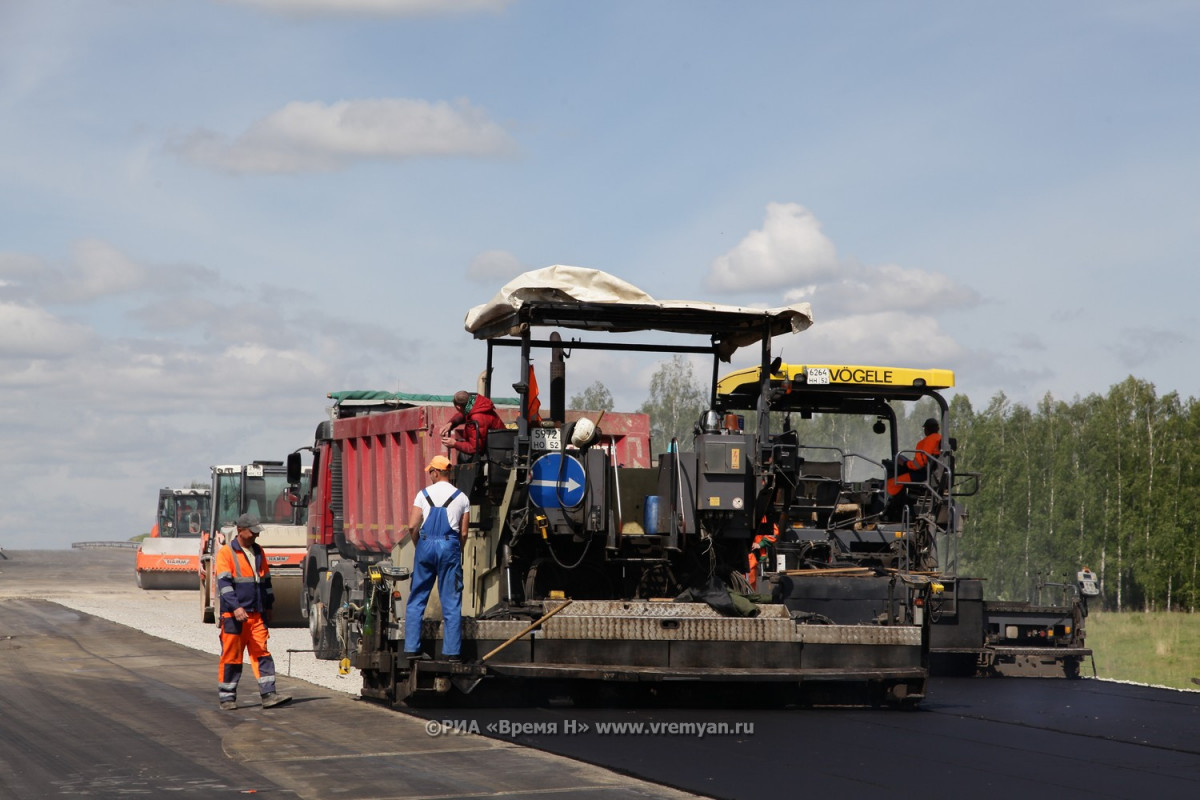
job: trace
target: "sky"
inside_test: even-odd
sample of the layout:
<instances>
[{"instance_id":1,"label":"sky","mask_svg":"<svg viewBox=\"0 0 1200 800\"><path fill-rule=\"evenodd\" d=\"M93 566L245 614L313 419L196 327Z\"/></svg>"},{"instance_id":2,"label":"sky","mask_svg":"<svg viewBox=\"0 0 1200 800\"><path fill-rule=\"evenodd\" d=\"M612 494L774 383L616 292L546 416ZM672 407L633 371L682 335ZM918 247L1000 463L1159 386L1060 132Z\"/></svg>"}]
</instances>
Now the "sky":
<instances>
[{"instance_id":1,"label":"sky","mask_svg":"<svg viewBox=\"0 0 1200 800\"><path fill-rule=\"evenodd\" d=\"M938 2L742 0L0 0L0 541L5 549L64 548L81 541L124 540L150 529L158 488L207 480L210 465L276 458L309 443L334 390L365 388L446 394L473 386L487 353L463 328L464 315L519 273L560 263L595 268L629 281L655 297L766 307L810 302L814 326L775 341L785 361L949 368L976 408L1002 391L1014 404L1101 394L1130 375L1187 398L1200 396L1200 311L1200 3L1193 0ZM624 411L645 401L655 363L598 357L569 366L569 394L602 380Z\"/></svg>"}]
</instances>

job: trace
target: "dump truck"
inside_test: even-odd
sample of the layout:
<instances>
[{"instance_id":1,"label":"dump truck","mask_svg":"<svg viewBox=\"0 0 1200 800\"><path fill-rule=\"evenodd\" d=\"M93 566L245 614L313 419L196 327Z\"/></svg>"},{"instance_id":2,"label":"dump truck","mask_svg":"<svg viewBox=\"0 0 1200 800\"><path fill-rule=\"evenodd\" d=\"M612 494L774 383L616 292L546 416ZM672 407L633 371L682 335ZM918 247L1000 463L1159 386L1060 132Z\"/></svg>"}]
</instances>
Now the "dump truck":
<instances>
[{"instance_id":1,"label":"dump truck","mask_svg":"<svg viewBox=\"0 0 1200 800\"><path fill-rule=\"evenodd\" d=\"M777 532L761 541L753 561L758 578L781 590L785 604L796 613L812 613L840 623L873 615L891 593L890 576L907 569L927 576L935 586L925 610L930 622L930 666L933 674L1044 674L1049 664L1071 677L1078 676L1080 661L1092 655L1083 642L1087 597L1098 594L1094 575L1084 567L1075 584L1039 582L1035 598L1021 603L985 599L985 580L960 573L960 547L968 514L963 499L977 494L981 474L956 469L957 438L950 435L953 423L944 393L955 385L952 370L842 364L779 364L772 365L768 391L771 412L779 417L781 432L773 439L778 464L792 474L772 512L780 518ZM718 387L717 411L727 413L753 408L761 392L759 369L752 368L725 375ZM932 453L904 447L930 421L937 435ZM925 467L911 474L898 466L925 460Z\"/></svg>"},{"instance_id":2,"label":"dump truck","mask_svg":"<svg viewBox=\"0 0 1200 800\"><path fill-rule=\"evenodd\" d=\"M304 624L304 616L300 609L302 565L305 553L307 507L300 500L308 492L308 474L301 469L291 483L284 461L255 461L248 464L220 465L212 467L212 507L210 527L211 534L203 537L199 549L201 616L204 622L215 622L218 615L217 582L213 572L217 550L236 535L235 521L243 513L255 514L264 528L258 539L270 564L274 597L272 624L278 626L298 626Z\"/></svg>"},{"instance_id":3,"label":"dump truck","mask_svg":"<svg viewBox=\"0 0 1200 800\"><path fill-rule=\"evenodd\" d=\"M148 590L175 589L194 589L198 586L199 544L210 518L211 492L207 489L187 489L161 488L158 494L156 519L149 536L139 543L136 550L135 575L137 587Z\"/></svg>"},{"instance_id":4,"label":"dump truck","mask_svg":"<svg viewBox=\"0 0 1200 800\"><path fill-rule=\"evenodd\" d=\"M486 346L483 393L489 396L499 353L511 354L507 376L521 403L509 427L488 432L486 451L456 466L456 485L471 497L470 529L463 553L463 659L453 662L441 653L441 621L432 603L423 623L424 658L407 659L402 648L413 548L407 520L431 454L441 452L433 434L447 410L425 406L355 411L342 401L316 431L306 584L314 650L362 672L362 696L393 704L481 702L483 696L534 687L578 699L605 695L616 686L650 700L678 692L770 696L780 702L857 702L915 705L924 695L927 678L927 618L921 614L932 584L908 562L896 564L887 599L871 617L839 622L790 609L784 602L747 591L744 572L754 540L772 528L769 513L794 463L781 464L764 380L748 426L709 409L686 440L654 441L649 463L628 455L644 444L631 416L566 410L566 355L683 354L712 362L708 399L715 405L718 365L746 346L767 372L773 340L811 325L808 304L765 309L655 299L630 284L595 270L558 266L525 274L506 285L492 301L468 312L465 328ZM549 411L536 392L535 361L549 390ZM624 452L612 431L627 429Z\"/></svg>"},{"instance_id":5,"label":"dump truck","mask_svg":"<svg viewBox=\"0 0 1200 800\"><path fill-rule=\"evenodd\" d=\"M425 486L425 468L433 456L446 454L437 431L456 414L451 396L368 390L330 392L329 419L318 425L312 450L313 496L309 514L302 603L317 658L334 659L344 656L350 637L352 610L361 608L367 597L370 569L385 561L411 568L413 552L405 528L415 494ZM609 413L605 418L604 442L619 467L650 467L649 418L644 414ZM473 487L480 476L483 462L462 461L455 467L459 484ZM498 414L514 432L520 402L509 398L493 398ZM289 460L290 476L301 474L299 450ZM471 559L472 569L482 568L489 560L483 553ZM568 422L583 418L584 412L568 411ZM492 442L505 443L511 434L496 434ZM436 589L432 599L431 614L439 608ZM487 543L478 536L471 544L477 548ZM472 595L477 583L471 580L465 590ZM404 544L392 562L393 551Z\"/></svg>"}]
</instances>

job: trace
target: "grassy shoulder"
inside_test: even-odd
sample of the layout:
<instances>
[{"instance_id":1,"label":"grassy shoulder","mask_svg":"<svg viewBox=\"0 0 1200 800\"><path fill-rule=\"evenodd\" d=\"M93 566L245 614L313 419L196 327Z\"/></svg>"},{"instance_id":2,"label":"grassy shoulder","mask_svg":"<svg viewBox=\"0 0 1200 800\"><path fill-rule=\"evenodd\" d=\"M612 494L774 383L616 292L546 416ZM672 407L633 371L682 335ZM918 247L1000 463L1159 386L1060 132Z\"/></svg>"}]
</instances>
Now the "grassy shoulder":
<instances>
[{"instance_id":1,"label":"grassy shoulder","mask_svg":"<svg viewBox=\"0 0 1200 800\"><path fill-rule=\"evenodd\" d=\"M1200 676L1200 614L1156 612L1126 612L1120 613L1091 611L1086 622L1086 644L1093 650L1098 677L1139 682L1182 689L1200 690L1190 679ZM1082 668L1085 675L1091 671L1086 663Z\"/></svg>"}]
</instances>

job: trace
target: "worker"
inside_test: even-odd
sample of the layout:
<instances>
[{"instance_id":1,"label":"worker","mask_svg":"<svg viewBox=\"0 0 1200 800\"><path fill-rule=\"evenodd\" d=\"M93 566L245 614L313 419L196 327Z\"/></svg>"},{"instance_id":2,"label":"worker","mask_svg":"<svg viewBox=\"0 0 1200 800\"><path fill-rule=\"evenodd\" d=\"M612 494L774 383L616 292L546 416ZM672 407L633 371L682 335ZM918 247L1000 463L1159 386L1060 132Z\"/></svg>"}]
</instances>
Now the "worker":
<instances>
[{"instance_id":1,"label":"worker","mask_svg":"<svg viewBox=\"0 0 1200 800\"><path fill-rule=\"evenodd\" d=\"M760 562L766 565L770 563L770 559L779 535L779 529L778 524L772 524L771 532L755 535L748 557L748 567L747 578L751 590L758 592L757 582ZM765 516L762 522L766 522Z\"/></svg>"},{"instance_id":2,"label":"worker","mask_svg":"<svg viewBox=\"0 0 1200 800\"><path fill-rule=\"evenodd\" d=\"M895 470L896 474L888 479L886 488L889 496L889 508L894 510L906 501L906 484L928 481L929 472L929 459L939 457L941 449L941 438L939 422L934 418L927 418L923 425L924 437L917 443L914 455L911 459L899 458ZM891 473L891 461L884 460L884 463Z\"/></svg>"},{"instance_id":3,"label":"worker","mask_svg":"<svg viewBox=\"0 0 1200 800\"><path fill-rule=\"evenodd\" d=\"M219 703L222 710L237 709L236 694L243 667L243 652L248 651L252 668L256 678L263 708L269 708L289 702L292 697L277 692L274 661L267 647L269 621L274 600L268 561L262 548L256 541L263 528L259 518L252 514L241 514L236 521L236 535L229 544L218 549L215 563L220 609L220 638L222 647L218 688Z\"/></svg>"},{"instance_id":4,"label":"worker","mask_svg":"<svg viewBox=\"0 0 1200 800\"><path fill-rule=\"evenodd\" d=\"M468 459L460 457L460 461L469 460L486 449L487 432L494 429L501 429L505 427L490 398L479 394L460 391L453 396L453 402L456 412L447 423L442 426L439 433L443 445L457 451ZM453 437L452 433L460 424L463 429L460 437Z\"/></svg>"},{"instance_id":5,"label":"worker","mask_svg":"<svg viewBox=\"0 0 1200 800\"><path fill-rule=\"evenodd\" d=\"M442 655L451 662L461 661L461 595L463 586L462 549L468 528L470 503L466 495L450 482L451 462L441 455L432 458L426 469L432 483L417 494L410 514L409 529L416 543L410 593L405 612L405 656L411 660L423 658L421 646L421 631L424 612L432 589L436 580L441 602L443 621Z\"/></svg>"}]
</instances>

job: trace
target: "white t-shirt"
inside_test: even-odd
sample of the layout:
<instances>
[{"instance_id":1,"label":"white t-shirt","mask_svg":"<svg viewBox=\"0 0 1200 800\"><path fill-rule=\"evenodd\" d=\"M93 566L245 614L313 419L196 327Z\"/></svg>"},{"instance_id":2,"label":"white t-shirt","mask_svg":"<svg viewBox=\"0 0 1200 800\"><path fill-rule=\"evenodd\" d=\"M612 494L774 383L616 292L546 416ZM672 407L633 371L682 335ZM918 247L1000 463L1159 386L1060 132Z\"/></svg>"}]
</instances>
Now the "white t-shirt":
<instances>
[{"instance_id":1,"label":"white t-shirt","mask_svg":"<svg viewBox=\"0 0 1200 800\"><path fill-rule=\"evenodd\" d=\"M425 489L436 506L441 506L455 491L459 491L459 495L446 509L450 524L453 530L461 534L461 521L464 515L470 512L470 502L465 492L458 490L453 483L446 481L438 481ZM418 492L413 505L422 511L423 519L427 519L430 507L425 499L424 492Z\"/></svg>"}]
</instances>

